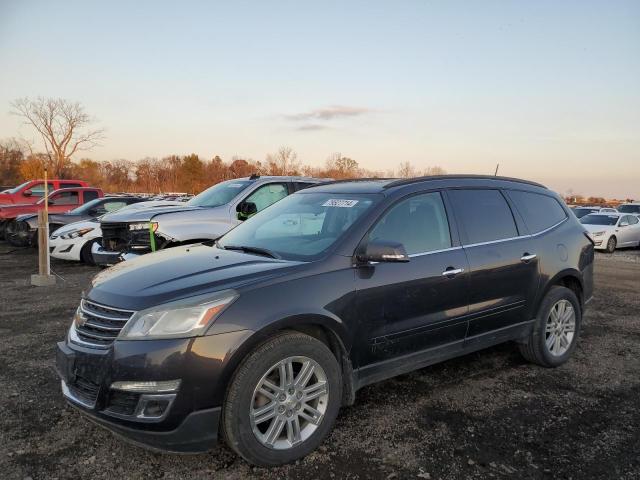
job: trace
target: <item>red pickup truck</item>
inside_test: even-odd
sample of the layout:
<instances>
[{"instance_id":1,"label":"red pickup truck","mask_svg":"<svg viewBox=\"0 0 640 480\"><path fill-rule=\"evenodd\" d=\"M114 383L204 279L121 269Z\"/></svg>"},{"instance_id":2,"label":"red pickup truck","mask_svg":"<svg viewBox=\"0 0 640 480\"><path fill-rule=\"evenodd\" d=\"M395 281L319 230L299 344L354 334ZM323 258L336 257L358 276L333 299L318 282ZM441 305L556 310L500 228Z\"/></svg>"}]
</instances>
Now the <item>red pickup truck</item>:
<instances>
[{"instance_id":1,"label":"red pickup truck","mask_svg":"<svg viewBox=\"0 0 640 480\"><path fill-rule=\"evenodd\" d=\"M49 194L48 199L48 209L50 213L64 213L97 198L105 197L103 192L100 188L86 187L80 187L76 188L64 188L56 190ZM0 238L4 238L5 229L9 227L9 223L19 215L38 212L40 210L44 209L44 198L40 198L36 203L30 204L0 204Z\"/></svg>"},{"instance_id":2,"label":"red pickup truck","mask_svg":"<svg viewBox=\"0 0 640 480\"><path fill-rule=\"evenodd\" d=\"M34 204L41 200L44 195L44 180L39 179L25 182L18 186L5 191L0 192L0 205L9 204ZM49 193L62 188L76 188L89 186L87 182L79 180L72 180L50 179L47 181Z\"/></svg>"}]
</instances>

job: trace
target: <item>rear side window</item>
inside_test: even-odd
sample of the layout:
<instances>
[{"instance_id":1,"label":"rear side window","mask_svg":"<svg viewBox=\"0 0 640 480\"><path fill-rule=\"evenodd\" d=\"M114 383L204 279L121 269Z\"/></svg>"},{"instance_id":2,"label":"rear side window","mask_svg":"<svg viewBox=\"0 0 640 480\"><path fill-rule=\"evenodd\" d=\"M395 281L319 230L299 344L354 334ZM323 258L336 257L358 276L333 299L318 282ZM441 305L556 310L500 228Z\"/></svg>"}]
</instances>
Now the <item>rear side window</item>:
<instances>
[{"instance_id":1,"label":"rear side window","mask_svg":"<svg viewBox=\"0 0 640 480\"><path fill-rule=\"evenodd\" d=\"M434 192L410 197L397 203L380 219L369 235L369 241L380 240L398 242L402 243L408 254L426 253L451 247L451 240L448 221L440 193Z\"/></svg>"},{"instance_id":2,"label":"rear side window","mask_svg":"<svg viewBox=\"0 0 640 480\"><path fill-rule=\"evenodd\" d=\"M72 192L66 191L68 192L62 192L56 195L51 198L51 204L58 205L78 205L78 192Z\"/></svg>"},{"instance_id":3,"label":"rear side window","mask_svg":"<svg viewBox=\"0 0 640 480\"><path fill-rule=\"evenodd\" d=\"M454 208L455 213L462 230L466 234L465 245L493 241L519 236L511 209L501 192L497 190L473 189L475 190L450 190L448 193Z\"/></svg>"},{"instance_id":4,"label":"rear side window","mask_svg":"<svg viewBox=\"0 0 640 480\"><path fill-rule=\"evenodd\" d=\"M94 200L98 198L98 192L94 191L85 191L84 194L84 203L86 203L89 201Z\"/></svg>"},{"instance_id":5,"label":"rear side window","mask_svg":"<svg viewBox=\"0 0 640 480\"><path fill-rule=\"evenodd\" d=\"M62 182L60 188L80 188L84 186L82 185L77 183L73 183L65 182L63 184Z\"/></svg>"},{"instance_id":6,"label":"rear side window","mask_svg":"<svg viewBox=\"0 0 640 480\"><path fill-rule=\"evenodd\" d=\"M553 226L557 224L566 218L566 213L556 199L545 195L535 193L520 191L509 191L508 194L519 212L522 216L531 234L537 233Z\"/></svg>"}]
</instances>

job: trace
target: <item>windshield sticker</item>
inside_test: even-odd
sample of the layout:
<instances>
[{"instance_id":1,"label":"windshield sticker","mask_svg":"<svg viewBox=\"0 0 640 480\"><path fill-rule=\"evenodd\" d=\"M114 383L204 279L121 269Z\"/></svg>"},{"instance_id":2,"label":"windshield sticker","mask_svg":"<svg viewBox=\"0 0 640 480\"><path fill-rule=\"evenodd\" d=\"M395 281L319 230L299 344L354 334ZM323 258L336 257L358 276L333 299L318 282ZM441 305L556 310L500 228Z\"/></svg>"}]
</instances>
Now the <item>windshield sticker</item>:
<instances>
[{"instance_id":1,"label":"windshield sticker","mask_svg":"<svg viewBox=\"0 0 640 480\"><path fill-rule=\"evenodd\" d=\"M232 188L239 188L245 186L242 184L237 183L235 184L230 184L229 187Z\"/></svg>"},{"instance_id":2,"label":"windshield sticker","mask_svg":"<svg viewBox=\"0 0 640 480\"><path fill-rule=\"evenodd\" d=\"M355 206L358 202L358 200L340 199L330 199L321 205L324 207L332 207L347 208L351 208Z\"/></svg>"}]
</instances>

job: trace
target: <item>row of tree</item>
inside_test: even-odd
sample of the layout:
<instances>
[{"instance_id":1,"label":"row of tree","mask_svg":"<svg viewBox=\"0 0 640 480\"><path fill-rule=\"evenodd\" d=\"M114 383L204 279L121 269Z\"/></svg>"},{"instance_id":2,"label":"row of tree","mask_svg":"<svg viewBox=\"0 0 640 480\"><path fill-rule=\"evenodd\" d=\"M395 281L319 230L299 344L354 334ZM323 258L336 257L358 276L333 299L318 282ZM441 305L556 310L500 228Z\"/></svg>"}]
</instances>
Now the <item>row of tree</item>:
<instances>
[{"instance_id":1,"label":"row of tree","mask_svg":"<svg viewBox=\"0 0 640 480\"><path fill-rule=\"evenodd\" d=\"M14 140L0 141L0 185L16 185L26 180L43 177L45 167L55 177L81 179L110 192L148 192L152 193L171 192L197 193L210 186L221 181L250 175L255 173L263 175L305 175L326 178L342 179L366 177L407 177L445 173L442 168L434 166L421 171L408 162L400 163L395 171L373 171L361 168L356 160L337 153L328 156L323 167L314 167L302 164L295 151L288 147L281 147L277 152L267 155L264 161L257 161L235 157L227 161L217 156L211 159L203 159L195 154L181 156L172 155L161 158L146 158L136 161L121 159L106 161L96 161L85 157L78 161L68 160L61 169L57 168L55 160L45 153L33 153L25 150L21 142Z\"/></svg>"}]
</instances>

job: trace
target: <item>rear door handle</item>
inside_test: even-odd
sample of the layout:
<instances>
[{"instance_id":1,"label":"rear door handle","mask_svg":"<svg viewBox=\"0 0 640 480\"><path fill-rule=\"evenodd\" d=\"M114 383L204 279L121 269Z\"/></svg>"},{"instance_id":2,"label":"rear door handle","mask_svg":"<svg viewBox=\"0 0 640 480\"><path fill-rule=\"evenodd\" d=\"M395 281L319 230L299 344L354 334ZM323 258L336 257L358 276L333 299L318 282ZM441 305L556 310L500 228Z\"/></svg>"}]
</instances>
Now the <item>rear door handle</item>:
<instances>
[{"instance_id":1,"label":"rear door handle","mask_svg":"<svg viewBox=\"0 0 640 480\"><path fill-rule=\"evenodd\" d=\"M444 271L443 270L442 275L448 277L452 277L465 271L463 268L454 268L450 267Z\"/></svg>"},{"instance_id":2,"label":"rear door handle","mask_svg":"<svg viewBox=\"0 0 640 480\"><path fill-rule=\"evenodd\" d=\"M537 256L536 254L532 254L526 253L521 257L521 261L526 263L536 258Z\"/></svg>"}]
</instances>

